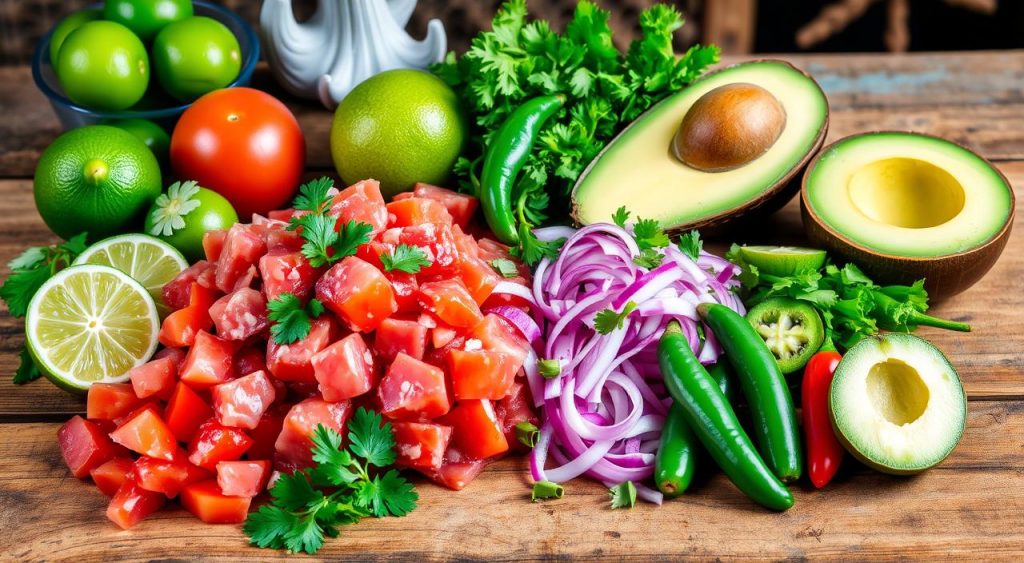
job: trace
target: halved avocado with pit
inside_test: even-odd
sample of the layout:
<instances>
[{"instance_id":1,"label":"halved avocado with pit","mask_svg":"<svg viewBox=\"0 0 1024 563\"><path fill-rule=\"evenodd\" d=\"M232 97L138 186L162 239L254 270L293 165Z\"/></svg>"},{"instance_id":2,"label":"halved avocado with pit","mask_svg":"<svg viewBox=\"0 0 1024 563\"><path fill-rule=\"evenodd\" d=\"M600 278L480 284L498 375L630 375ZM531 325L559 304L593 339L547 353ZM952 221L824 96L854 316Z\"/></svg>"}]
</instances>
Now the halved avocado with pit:
<instances>
[{"instance_id":1,"label":"halved avocado with pit","mask_svg":"<svg viewBox=\"0 0 1024 563\"><path fill-rule=\"evenodd\" d=\"M710 74L649 109L607 145L578 179L572 194L573 217L581 224L609 221L615 211L624 204L635 217L655 219L668 231L717 229L753 212L767 213L784 205L800 187L793 180L822 144L828 127L828 104L824 93L810 76L782 60L762 60L733 65Z\"/></svg>"}]
</instances>

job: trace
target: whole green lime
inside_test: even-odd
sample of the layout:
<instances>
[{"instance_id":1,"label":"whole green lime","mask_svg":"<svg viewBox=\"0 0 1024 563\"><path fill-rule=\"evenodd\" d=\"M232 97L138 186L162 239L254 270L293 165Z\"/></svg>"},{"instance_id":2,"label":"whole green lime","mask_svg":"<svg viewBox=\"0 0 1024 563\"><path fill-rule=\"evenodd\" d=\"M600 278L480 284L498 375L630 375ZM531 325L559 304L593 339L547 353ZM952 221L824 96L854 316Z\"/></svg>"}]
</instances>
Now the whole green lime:
<instances>
[{"instance_id":1,"label":"whole green lime","mask_svg":"<svg viewBox=\"0 0 1024 563\"><path fill-rule=\"evenodd\" d=\"M46 225L58 235L66 239L84 231L89 233L89 240L94 241L122 232L141 224L142 215L161 193L161 174L156 158L146 145L132 134L112 126L96 125L71 130L58 137L43 153L37 166L34 181L34 195L37 208Z\"/></svg>"},{"instance_id":2,"label":"whole green lime","mask_svg":"<svg viewBox=\"0 0 1024 563\"><path fill-rule=\"evenodd\" d=\"M169 158L170 136L161 126L149 120L138 118L130 118L112 121L107 124L131 133L144 143L153 153L160 165L162 170L166 170L169 165Z\"/></svg>"},{"instance_id":3,"label":"whole green lime","mask_svg":"<svg viewBox=\"0 0 1024 563\"><path fill-rule=\"evenodd\" d=\"M207 93L227 86L238 77L241 66L241 50L237 39L228 27L212 18L196 16L168 24L158 33L153 44L154 67L161 85L172 96L182 101L190 102Z\"/></svg>"},{"instance_id":4,"label":"whole green lime","mask_svg":"<svg viewBox=\"0 0 1024 563\"><path fill-rule=\"evenodd\" d=\"M105 0L103 11L103 18L119 23L129 28L144 41L151 41L162 28L170 23L193 16L193 6L191 0Z\"/></svg>"},{"instance_id":5,"label":"whole green lime","mask_svg":"<svg viewBox=\"0 0 1024 563\"><path fill-rule=\"evenodd\" d=\"M57 59L56 73L64 93L75 103L91 109L104 110L122 110L130 107L139 101L145 93L149 82L149 60L146 49L141 40L125 26L114 22L98 20L85 23L70 33L61 45Z\"/></svg>"},{"instance_id":6,"label":"whole green lime","mask_svg":"<svg viewBox=\"0 0 1024 563\"><path fill-rule=\"evenodd\" d=\"M59 50L67 36L82 25L88 22L98 20L102 18L102 12L98 9L85 9L73 13L63 18L54 29L50 37L49 44L49 58L52 67L56 68L57 64Z\"/></svg>"},{"instance_id":7,"label":"whole green lime","mask_svg":"<svg viewBox=\"0 0 1024 563\"><path fill-rule=\"evenodd\" d=\"M331 129L330 144L333 160L340 177L349 184L368 178L378 179L386 196L391 196L411 189L417 181L440 185L446 181L461 150L467 133L466 123L455 94L445 83L433 75L423 71L400 69L380 73L357 85L342 101L336 111Z\"/></svg>"}]
</instances>

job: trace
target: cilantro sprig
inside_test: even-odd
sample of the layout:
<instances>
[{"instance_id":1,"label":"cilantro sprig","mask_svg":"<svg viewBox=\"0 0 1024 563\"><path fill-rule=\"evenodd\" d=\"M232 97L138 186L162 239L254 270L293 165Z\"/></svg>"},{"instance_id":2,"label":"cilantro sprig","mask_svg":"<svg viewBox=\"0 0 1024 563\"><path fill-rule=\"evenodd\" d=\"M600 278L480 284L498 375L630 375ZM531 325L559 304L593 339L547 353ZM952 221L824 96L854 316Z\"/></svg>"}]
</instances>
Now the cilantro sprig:
<instances>
[{"instance_id":1,"label":"cilantro sprig","mask_svg":"<svg viewBox=\"0 0 1024 563\"><path fill-rule=\"evenodd\" d=\"M404 516L415 508L418 496L413 486L394 469L380 471L395 462L395 442L390 423L384 423L380 414L359 407L348 424L348 448L342 448L342 436L336 431L319 424L311 436L314 467L281 476L270 491L271 501L249 516L243 529L254 546L314 554L322 547L326 537L337 537L340 533L339 526L357 523L363 517Z\"/></svg>"},{"instance_id":2,"label":"cilantro sprig","mask_svg":"<svg viewBox=\"0 0 1024 563\"><path fill-rule=\"evenodd\" d=\"M631 508L635 505L637 497L636 487L632 481L625 481L617 485L610 487L609 492L611 509L627 508Z\"/></svg>"},{"instance_id":3,"label":"cilantro sprig","mask_svg":"<svg viewBox=\"0 0 1024 563\"><path fill-rule=\"evenodd\" d=\"M311 330L311 319L320 317L324 311L324 306L317 298L312 298L307 304L303 305L300 299L294 294L285 292L267 303L268 319L273 322L270 329L272 337L277 344L289 344L305 338Z\"/></svg>"},{"instance_id":4,"label":"cilantro sprig","mask_svg":"<svg viewBox=\"0 0 1024 563\"><path fill-rule=\"evenodd\" d=\"M380 255L381 262L386 272L398 271L410 274L418 274L422 267L430 266L432 262L421 248L404 244L400 244L390 252L385 252Z\"/></svg>"},{"instance_id":5,"label":"cilantro sprig","mask_svg":"<svg viewBox=\"0 0 1024 563\"><path fill-rule=\"evenodd\" d=\"M332 264L346 257L356 254L359 246L370 242L370 235L374 227L366 223L352 221L339 225L336 217L328 213L332 198L330 194L333 183L329 178L323 177L300 185L299 192L293 202L294 209L308 213L292 217L287 229L299 232L304 241L301 251L314 268Z\"/></svg>"},{"instance_id":6,"label":"cilantro sprig","mask_svg":"<svg viewBox=\"0 0 1024 563\"><path fill-rule=\"evenodd\" d=\"M637 307L637 303L633 301L628 301L621 312L617 312L610 308L599 311L594 318L594 326L596 331L601 334L606 335L622 327L625 320Z\"/></svg>"}]
</instances>

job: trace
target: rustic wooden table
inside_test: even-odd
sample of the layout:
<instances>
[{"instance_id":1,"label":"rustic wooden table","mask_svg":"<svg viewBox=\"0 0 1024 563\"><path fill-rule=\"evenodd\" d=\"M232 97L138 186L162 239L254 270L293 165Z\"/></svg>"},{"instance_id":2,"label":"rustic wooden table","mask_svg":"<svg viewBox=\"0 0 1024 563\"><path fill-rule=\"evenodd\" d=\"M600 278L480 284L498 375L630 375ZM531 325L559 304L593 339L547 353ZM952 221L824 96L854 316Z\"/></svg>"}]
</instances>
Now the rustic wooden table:
<instances>
[{"instance_id":1,"label":"rustic wooden table","mask_svg":"<svg viewBox=\"0 0 1024 563\"><path fill-rule=\"evenodd\" d=\"M405 519L364 520L327 545L320 555L333 559L364 560L368 558L530 560L569 556L599 556L615 560L691 556L702 558L896 557L933 560L940 557L1010 558L1024 553L1024 238L1018 227L1000 261L980 284L934 309L941 316L972 322L974 334L920 331L946 352L960 372L970 400L968 428L959 447L941 466L915 478L898 478L878 474L850 461L828 489L813 492L807 483L796 487L796 507L783 514L769 513L743 498L721 474L697 485L691 494L660 507L639 504L633 511L608 510L606 489L590 482L570 482L565 499L531 505L523 458L507 459L491 467L465 491L455 493L423 483L419 508ZM283 555L249 548L238 525L204 526L181 508L160 512L131 531L119 531L102 515L107 499L87 483L71 478L61 459L54 435L61 421L84 410L84 404L42 380L19 388L9 383L23 342L22 323L2 312L0 324L0 560L42 560L109 561L122 558L236 560L245 556L268 558ZM799 56L791 59L818 79L832 101L830 140L861 131L891 129L914 130L951 138L993 160L1014 185L1021 201L1024 180L1024 52L987 52L971 54ZM28 68L0 68L0 259L4 264L24 247L54 242L32 206L31 179L40 151L60 132L49 105L34 87ZM311 175L330 170L327 135L331 115L312 104L292 103L307 137ZM736 236L747 241L801 241L798 207L792 203L768 222ZM260 85L276 91L261 72Z\"/></svg>"}]
</instances>

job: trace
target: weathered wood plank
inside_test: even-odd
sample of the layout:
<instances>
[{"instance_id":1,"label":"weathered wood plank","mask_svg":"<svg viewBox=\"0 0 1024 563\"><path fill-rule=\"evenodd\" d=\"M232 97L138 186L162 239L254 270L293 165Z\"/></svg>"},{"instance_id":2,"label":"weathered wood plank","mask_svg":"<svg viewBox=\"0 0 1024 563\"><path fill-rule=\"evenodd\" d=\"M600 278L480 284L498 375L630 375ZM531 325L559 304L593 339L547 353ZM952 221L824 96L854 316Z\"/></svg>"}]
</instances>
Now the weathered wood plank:
<instances>
[{"instance_id":1,"label":"weathered wood plank","mask_svg":"<svg viewBox=\"0 0 1024 563\"><path fill-rule=\"evenodd\" d=\"M536 505L529 502L524 459L518 457L495 464L466 490L456 494L429 484L419 485L420 507L404 519L367 520L343 532L343 537L328 542L320 555L335 560L366 560L369 555L418 560L473 559L530 561L555 557L594 556L612 560L678 556L788 558L817 557L892 557L926 560L975 554L1004 558L1024 553L1024 447L1024 403L973 403L965 438L949 460L938 468L912 479L881 475L850 462L834 484L820 492L797 486L795 507L782 515L765 511L747 501L720 474L696 485L693 493L659 507L641 504L631 511L608 510L606 489L590 481L569 482L565 499ZM106 499L88 484L71 478L62 463L54 437L57 424L0 424L0 526L6 538L0 546L0 559L26 561L59 559L79 562L178 558L232 561L248 556L266 558L276 554L248 548L238 525L205 526L179 508L161 512L129 532L118 531L103 515Z\"/></svg>"},{"instance_id":2,"label":"weathered wood plank","mask_svg":"<svg viewBox=\"0 0 1024 563\"><path fill-rule=\"evenodd\" d=\"M819 81L829 96L833 112L831 139L866 130L893 129L911 129L956 139L992 159L1024 159L1024 90L1020 86L1024 78L1024 51L995 52L880 55L780 55L811 72ZM0 177L30 177L39 154L61 130L48 103L35 86L28 67L0 67L0 105L9 117L0 124ZM308 164L313 168L332 168L328 140L330 113L315 103L295 100L283 94L263 68L255 76L255 84L285 99L299 120L307 139ZM725 57L724 64L745 60L739 57Z\"/></svg>"}]
</instances>

